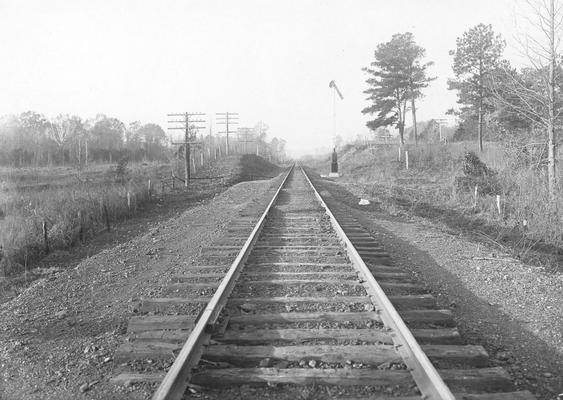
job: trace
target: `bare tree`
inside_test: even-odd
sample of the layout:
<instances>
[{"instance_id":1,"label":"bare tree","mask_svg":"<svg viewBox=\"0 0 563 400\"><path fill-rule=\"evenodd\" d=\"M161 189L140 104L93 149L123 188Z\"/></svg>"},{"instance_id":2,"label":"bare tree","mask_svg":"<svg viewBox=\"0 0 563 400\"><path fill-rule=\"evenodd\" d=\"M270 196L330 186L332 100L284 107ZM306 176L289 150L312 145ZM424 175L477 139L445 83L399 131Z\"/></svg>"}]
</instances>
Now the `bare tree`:
<instances>
[{"instance_id":1,"label":"bare tree","mask_svg":"<svg viewBox=\"0 0 563 400\"><path fill-rule=\"evenodd\" d=\"M55 120L51 121L50 125L50 129L48 131L49 137L60 147L62 147L74 133L77 127L77 122L75 117L70 117L67 115L58 115Z\"/></svg>"},{"instance_id":2,"label":"bare tree","mask_svg":"<svg viewBox=\"0 0 563 400\"><path fill-rule=\"evenodd\" d=\"M82 121L80 117L64 115L59 115L49 124L48 135L57 145L60 151L62 151L63 163L65 162L64 148L67 143L82 127Z\"/></svg>"},{"instance_id":3,"label":"bare tree","mask_svg":"<svg viewBox=\"0 0 563 400\"><path fill-rule=\"evenodd\" d=\"M563 6L557 0L526 0L531 12L526 13L525 19L532 29L528 29L523 37L519 41L524 55L531 66L523 70L521 74L510 68L506 64L501 75L492 81L493 90L498 100L516 112L544 128L546 132L548 160L547 174L548 178L548 189L551 197L555 199L556 187L556 127L563 111L561 93L559 86L563 77L559 52L563 30Z\"/></svg>"}]
</instances>

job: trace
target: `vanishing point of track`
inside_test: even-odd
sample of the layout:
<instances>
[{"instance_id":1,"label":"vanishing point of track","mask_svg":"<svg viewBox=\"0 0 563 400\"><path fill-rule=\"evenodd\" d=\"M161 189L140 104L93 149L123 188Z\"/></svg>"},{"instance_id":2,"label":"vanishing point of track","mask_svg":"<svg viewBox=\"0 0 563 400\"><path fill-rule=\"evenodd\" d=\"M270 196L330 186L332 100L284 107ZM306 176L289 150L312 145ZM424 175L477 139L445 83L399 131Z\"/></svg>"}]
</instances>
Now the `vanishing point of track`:
<instances>
[{"instance_id":1,"label":"vanishing point of track","mask_svg":"<svg viewBox=\"0 0 563 400\"><path fill-rule=\"evenodd\" d=\"M171 296L143 300L139 306L142 315L132 318L129 325L129 341L116 351L115 362L134 370L121 371L115 382L161 382L152 399L182 399L189 385L200 390L205 386L208 398L227 399L233 397L232 387L265 386L268 398L289 398L302 385L314 385L316 398L379 399L389 398L416 399L534 399L530 392L515 392L508 374L502 368L490 366L484 347L464 344L457 330L450 311L437 309L435 299L407 274L394 266L382 247L344 206L334 201L327 191L318 192L304 170L296 167L286 172L267 201L258 201L240 214L240 218L231 225L227 236L218 240L201 255L206 265L191 266L167 288ZM239 397L260 399L267 395L257 389Z\"/></svg>"}]
</instances>

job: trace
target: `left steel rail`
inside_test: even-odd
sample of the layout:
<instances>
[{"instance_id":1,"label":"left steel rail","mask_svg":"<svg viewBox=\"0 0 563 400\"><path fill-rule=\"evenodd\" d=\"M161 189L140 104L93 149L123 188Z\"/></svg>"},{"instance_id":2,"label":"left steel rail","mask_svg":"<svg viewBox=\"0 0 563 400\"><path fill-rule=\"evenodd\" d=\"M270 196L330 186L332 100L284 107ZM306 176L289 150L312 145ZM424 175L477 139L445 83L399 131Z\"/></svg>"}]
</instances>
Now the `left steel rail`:
<instances>
[{"instance_id":1,"label":"left steel rail","mask_svg":"<svg viewBox=\"0 0 563 400\"><path fill-rule=\"evenodd\" d=\"M292 165L286 173L274 195L226 274L210 301L200 315L195 326L180 352L159 386L153 395L152 400L178 400L182 398L189 383L192 368L196 366L202 354L202 347L209 338L208 328L214 326L235 285L243 266L259 236L268 214L278 197L294 167Z\"/></svg>"}]
</instances>

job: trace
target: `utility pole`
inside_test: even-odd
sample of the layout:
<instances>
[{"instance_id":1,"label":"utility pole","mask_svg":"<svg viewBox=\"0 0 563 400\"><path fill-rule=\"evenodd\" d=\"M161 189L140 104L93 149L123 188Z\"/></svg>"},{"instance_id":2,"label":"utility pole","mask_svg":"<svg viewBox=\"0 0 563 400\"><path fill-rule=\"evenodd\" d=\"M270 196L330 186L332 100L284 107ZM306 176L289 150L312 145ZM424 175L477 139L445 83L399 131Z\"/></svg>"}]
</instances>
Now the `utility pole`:
<instances>
[{"instance_id":1,"label":"utility pole","mask_svg":"<svg viewBox=\"0 0 563 400\"><path fill-rule=\"evenodd\" d=\"M197 141L197 129L203 129L204 127L195 124L204 123L205 120L196 118L206 115L203 113L192 113L186 112L184 113L167 114L168 117L184 117L184 120L176 120L168 121L168 123L177 124L183 124L183 126L174 126L167 128L173 130L180 129L185 131L184 142L171 143L175 145L184 145L184 151L185 165L184 172L184 186L188 188L189 181L191 176L190 163L190 150L191 145L196 145L201 143Z\"/></svg>"},{"instance_id":2,"label":"utility pole","mask_svg":"<svg viewBox=\"0 0 563 400\"><path fill-rule=\"evenodd\" d=\"M448 121L445 119L435 119L435 120L439 127L439 141L441 142L444 140L442 136L442 126Z\"/></svg>"},{"instance_id":3,"label":"utility pole","mask_svg":"<svg viewBox=\"0 0 563 400\"><path fill-rule=\"evenodd\" d=\"M211 150L212 148L214 152L215 151L214 147L213 132L213 125L212 116L209 116L209 131L208 150L208 155L211 160Z\"/></svg>"},{"instance_id":4,"label":"utility pole","mask_svg":"<svg viewBox=\"0 0 563 400\"><path fill-rule=\"evenodd\" d=\"M557 60L559 56L556 47L555 28L560 22L556 21L556 13L554 4L554 0L550 0L548 15L549 43L549 60L548 83L548 118L547 122L548 138L548 165L547 169L548 175L548 189L550 197L552 201L556 199L556 139L556 105L556 76Z\"/></svg>"},{"instance_id":5,"label":"utility pole","mask_svg":"<svg viewBox=\"0 0 563 400\"><path fill-rule=\"evenodd\" d=\"M217 117L216 120L216 124L222 125L226 125L226 130L218 133L226 133L226 155L229 155L229 135L232 131L229 130L229 125L238 124L238 113L226 112L224 113L216 113Z\"/></svg>"},{"instance_id":6,"label":"utility pole","mask_svg":"<svg viewBox=\"0 0 563 400\"><path fill-rule=\"evenodd\" d=\"M262 142L266 143L265 142L267 127L265 127L265 125L263 121L259 121L255 128L256 140L256 155L259 155Z\"/></svg>"},{"instance_id":7,"label":"utility pole","mask_svg":"<svg viewBox=\"0 0 563 400\"><path fill-rule=\"evenodd\" d=\"M237 131L238 138L238 142L243 143L243 149L244 154L248 154L247 151L247 143L254 143L256 142L256 138L252 128L239 128Z\"/></svg>"}]
</instances>

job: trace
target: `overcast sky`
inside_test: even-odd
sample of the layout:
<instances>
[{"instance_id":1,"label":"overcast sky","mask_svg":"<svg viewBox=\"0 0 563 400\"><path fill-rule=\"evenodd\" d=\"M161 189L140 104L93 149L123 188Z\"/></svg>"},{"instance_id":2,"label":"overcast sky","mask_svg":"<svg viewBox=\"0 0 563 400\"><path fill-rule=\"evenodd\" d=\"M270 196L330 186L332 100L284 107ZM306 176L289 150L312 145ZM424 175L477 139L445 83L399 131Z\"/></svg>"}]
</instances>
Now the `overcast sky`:
<instances>
[{"instance_id":1,"label":"overcast sky","mask_svg":"<svg viewBox=\"0 0 563 400\"><path fill-rule=\"evenodd\" d=\"M445 111L455 105L455 94L446 90L447 77L452 77L450 50L455 49L455 39L469 28L481 22L488 23L512 45L515 29L514 2L509 0L365 0L232 1L50 0L0 0L0 34L2 38L0 68L0 115L34 110L53 117L60 113L76 114L86 118L102 113L119 118L126 123L136 120L159 123L166 128L166 113L190 111L209 113L228 111L240 113L240 126L252 126L261 119L270 126L270 135L285 138L293 155L331 145L333 132L333 95L327 84L334 78L345 99L336 103L336 130L344 137L368 132L361 109L367 105L364 93L366 76L360 69L370 64L377 44L389 40L394 33L413 31L416 42L427 49L427 59L436 63L430 72L439 78L425 91L426 96L419 104L419 120L443 117Z\"/></svg>"}]
</instances>

